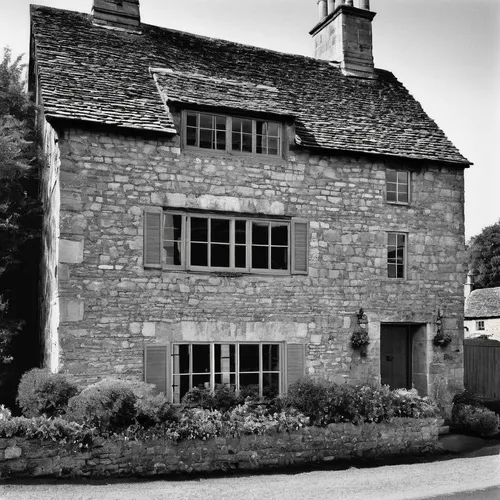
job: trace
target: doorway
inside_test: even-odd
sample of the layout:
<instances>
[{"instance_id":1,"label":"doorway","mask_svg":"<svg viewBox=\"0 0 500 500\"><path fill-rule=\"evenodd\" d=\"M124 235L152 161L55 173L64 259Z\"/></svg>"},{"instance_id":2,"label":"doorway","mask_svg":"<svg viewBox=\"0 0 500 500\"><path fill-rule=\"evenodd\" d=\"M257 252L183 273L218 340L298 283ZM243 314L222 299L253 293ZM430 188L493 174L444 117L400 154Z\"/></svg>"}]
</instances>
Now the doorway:
<instances>
[{"instance_id":1,"label":"doorway","mask_svg":"<svg viewBox=\"0 0 500 500\"><path fill-rule=\"evenodd\" d=\"M380 357L381 383L385 385L389 385L391 389L403 388L410 389L412 386L412 337L410 325L400 324L382 324L381 328Z\"/></svg>"}]
</instances>

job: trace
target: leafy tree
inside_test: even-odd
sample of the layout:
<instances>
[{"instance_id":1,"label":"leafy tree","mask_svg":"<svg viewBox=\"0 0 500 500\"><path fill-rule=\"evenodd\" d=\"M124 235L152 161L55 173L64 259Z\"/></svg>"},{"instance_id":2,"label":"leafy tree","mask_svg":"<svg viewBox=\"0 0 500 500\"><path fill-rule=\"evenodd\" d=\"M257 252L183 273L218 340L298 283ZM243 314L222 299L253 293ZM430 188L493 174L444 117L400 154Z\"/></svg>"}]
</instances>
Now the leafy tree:
<instances>
[{"instance_id":1,"label":"leafy tree","mask_svg":"<svg viewBox=\"0 0 500 500\"><path fill-rule=\"evenodd\" d=\"M468 258L469 268L477 273L475 280L475 284L476 288L487 288L500 286L500 221L483 229L481 233L471 239L468 249Z\"/></svg>"},{"instance_id":2,"label":"leafy tree","mask_svg":"<svg viewBox=\"0 0 500 500\"><path fill-rule=\"evenodd\" d=\"M39 163L35 130L35 107L26 91L25 68L21 56L14 58L7 47L0 62L0 399L0 403L13 401L6 393L15 391L16 379L20 373L35 363L37 355L33 349L27 349L29 341L37 337L37 290L38 278L40 217L37 175ZM16 356L16 350L23 354ZM24 348L18 349L22 343Z\"/></svg>"}]
</instances>

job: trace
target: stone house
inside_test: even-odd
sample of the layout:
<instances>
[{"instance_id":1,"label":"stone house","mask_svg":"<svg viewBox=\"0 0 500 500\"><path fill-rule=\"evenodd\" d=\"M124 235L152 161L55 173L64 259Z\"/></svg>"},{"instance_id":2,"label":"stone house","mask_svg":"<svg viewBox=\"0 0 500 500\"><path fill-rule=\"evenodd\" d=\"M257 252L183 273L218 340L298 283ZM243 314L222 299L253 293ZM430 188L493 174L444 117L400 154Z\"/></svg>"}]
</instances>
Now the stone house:
<instances>
[{"instance_id":1,"label":"stone house","mask_svg":"<svg viewBox=\"0 0 500 500\"><path fill-rule=\"evenodd\" d=\"M480 336L485 336L492 340L496 340L500 341L500 287L497 287L473 290L473 274L469 273L465 287L465 307L464 322L465 338L474 338Z\"/></svg>"},{"instance_id":2,"label":"stone house","mask_svg":"<svg viewBox=\"0 0 500 500\"><path fill-rule=\"evenodd\" d=\"M177 403L190 387L226 384L267 395L285 392L289 383L304 375L345 383L386 383L394 387L410 387L446 399L463 385L464 169L470 165L392 73L375 68L372 55L372 18L368 0L318 2L320 22L312 29L315 57L291 55L140 23L139 0L94 0L92 15L38 6L31 7L30 86L39 105L38 120L47 160L42 176L44 209L43 304L44 360L50 370L67 372L88 383L106 376L148 380ZM446 350L432 346L437 318L442 316L442 328L454 337ZM353 333L367 331L370 340L364 357L350 344Z\"/></svg>"}]
</instances>

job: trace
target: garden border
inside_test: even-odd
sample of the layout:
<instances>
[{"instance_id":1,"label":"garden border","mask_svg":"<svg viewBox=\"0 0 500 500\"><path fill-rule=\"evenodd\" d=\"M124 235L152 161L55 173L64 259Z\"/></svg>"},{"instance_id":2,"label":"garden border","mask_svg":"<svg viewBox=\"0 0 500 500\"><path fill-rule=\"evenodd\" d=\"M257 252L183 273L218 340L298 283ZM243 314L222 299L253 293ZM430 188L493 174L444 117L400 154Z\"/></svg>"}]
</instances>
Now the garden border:
<instances>
[{"instance_id":1,"label":"garden border","mask_svg":"<svg viewBox=\"0 0 500 500\"><path fill-rule=\"evenodd\" d=\"M408 455L439 453L443 451L438 441L439 429L443 422L440 418L413 419L409 418L394 418L391 422L354 424L348 423L330 424L324 428L312 426L289 432L273 432L262 435L245 435L238 437L218 437L207 440L184 440L176 443L164 438L145 441L135 441L116 436L107 440L99 438L88 448L83 450L73 444L13 437L0 439L0 478L27 477L80 477L158 476L181 473L185 474L240 470L303 465L311 463Z\"/></svg>"}]
</instances>

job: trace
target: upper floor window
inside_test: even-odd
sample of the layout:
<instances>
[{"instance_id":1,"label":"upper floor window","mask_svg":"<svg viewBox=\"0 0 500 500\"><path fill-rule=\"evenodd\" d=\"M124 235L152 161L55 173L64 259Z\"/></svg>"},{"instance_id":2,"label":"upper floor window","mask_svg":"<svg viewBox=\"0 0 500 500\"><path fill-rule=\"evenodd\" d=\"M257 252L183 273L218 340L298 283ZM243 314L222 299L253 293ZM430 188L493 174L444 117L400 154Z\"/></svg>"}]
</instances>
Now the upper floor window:
<instances>
[{"instance_id":1,"label":"upper floor window","mask_svg":"<svg viewBox=\"0 0 500 500\"><path fill-rule=\"evenodd\" d=\"M282 156L282 125L278 122L257 119L237 117L190 111L184 111L184 130L185 134L184 143L187 148L194 148L207 149L217 151L234 152L240 154L248 154Z\"/></svg>"},{"instance_id":2,"label":"upper floor window","mask_svg":"<svg viewBox=\"0 0 500 500\"><path fill-rule=\"evenodd\" d=\"M192 213L152 208L145 211L145 253L144 262L146 267L163 267L182 270L286 274L307 274L308 226L307 222L299 220L266 219L219 215L200 212Z\"/></svg>"},{"instance_id":3,"label":"upper floor window","mask_svg":"<svg viewBox=\"0 0 500 500\"><path fill-rule=\"evenodd\" d=\"M476 321L476 330L480 331L484 331L485 329L485 325L484 320L478 320L480 321Z\"/></svg>"},{"instance_id":4,"label":"upper floor window","mask_svg":"<svg viewBox=\"0 0 500 500\"><path fill-rule=\"evenodd\" d=\"M404 233L391 232L387 234L387 269L389 278L406 278L406 259L407 235Z\"/></svg>"},{"instance_id":5,"label":"upper floor window","mask_svg":"<svg viewBox=\"0 0 500 500\"><path fill-rule=\"evenodd\" d=\"M395 170L387 169L386 174L386 196L387 202L394 203L407 204L409 203L410 183L410 175L409 171Z\"/></svg>"}]
</instances>

